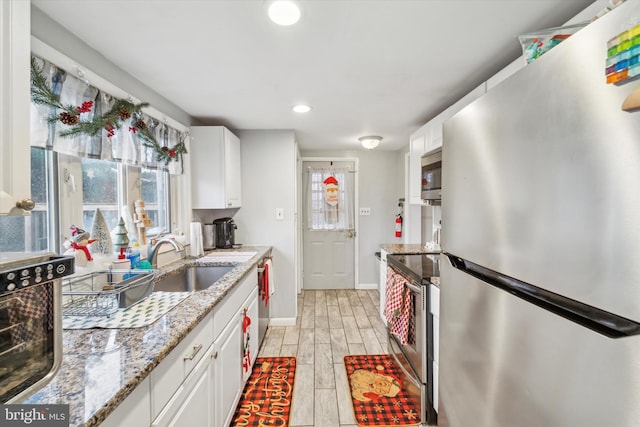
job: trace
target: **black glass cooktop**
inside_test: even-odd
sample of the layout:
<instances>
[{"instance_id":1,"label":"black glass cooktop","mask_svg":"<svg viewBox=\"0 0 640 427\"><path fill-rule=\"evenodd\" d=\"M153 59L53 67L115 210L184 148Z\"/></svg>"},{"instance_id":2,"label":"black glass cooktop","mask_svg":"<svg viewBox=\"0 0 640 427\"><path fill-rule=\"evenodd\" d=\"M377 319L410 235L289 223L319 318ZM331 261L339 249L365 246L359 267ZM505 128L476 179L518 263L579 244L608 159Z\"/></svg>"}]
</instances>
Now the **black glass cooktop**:
<instances>
[{"instance_id":1,"label":"black glass cooktop","mask_svg":"<svg viewBox=\"0 0 640 427\"><path fill-rule=\"evenodd\" d=\"M439 254L391 254L387 256L387 262L389 266L395 267L395 269L414 281L418 283L426 284L433 282L432 278L439 278Z\"/></svg>"}]
</instances>

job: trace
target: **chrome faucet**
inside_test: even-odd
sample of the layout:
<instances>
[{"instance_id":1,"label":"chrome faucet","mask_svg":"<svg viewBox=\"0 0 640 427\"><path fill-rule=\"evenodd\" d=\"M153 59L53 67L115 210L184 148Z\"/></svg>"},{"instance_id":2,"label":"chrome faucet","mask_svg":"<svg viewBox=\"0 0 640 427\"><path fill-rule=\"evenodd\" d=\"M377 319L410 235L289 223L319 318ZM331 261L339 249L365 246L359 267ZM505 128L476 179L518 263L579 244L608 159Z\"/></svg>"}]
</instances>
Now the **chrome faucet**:
<instances>
[{"instance_id":1,"label":"chrome faucet","mask_svg":"<svg viewBox=\"0 0 640 427\"><path fill-rule=\"evenodd\" d=\"M160 239L152 246L148 256L148 260L151 264L153 269L157 269L157 260L158 250L163 244L167 243L171 245L177 253L182 253L181 258L184 258L185 248L180 242L166 237Z\"/></svg>"}]
</instances>

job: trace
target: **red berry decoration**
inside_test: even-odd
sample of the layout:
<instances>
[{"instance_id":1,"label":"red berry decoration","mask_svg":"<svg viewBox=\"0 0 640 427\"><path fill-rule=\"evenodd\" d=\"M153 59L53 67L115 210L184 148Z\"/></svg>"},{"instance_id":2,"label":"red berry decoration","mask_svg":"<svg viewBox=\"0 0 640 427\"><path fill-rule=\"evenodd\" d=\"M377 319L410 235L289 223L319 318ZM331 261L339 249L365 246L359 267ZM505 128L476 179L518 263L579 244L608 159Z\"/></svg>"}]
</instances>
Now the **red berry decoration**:
<instances>
[{"instance_id":1,"label":"red berry decoration","mask_svg":"<svg viewBox=\"0 0 640 427\"><path fill-rule=\"evenodd\" d=\"M85 101L87 102L83 102L81 106L77 108L78 112L81 113L85 113L90 112L93 106L93 101Z\"/></svg>"},{"instance_id":2,"label":"red berry decoration","mask_svg":"<svg viewBox=\"0 0 640 427\"><path fill-rule=\"evenodd\" d=\"M133 127L129 127L129 131L135 134L138 130L135 126Z\"/></svg>"},{"instance_id":3,"label":"red berry decoration","mask_svg":"<svg viewBox=\"0 0 640 427\"><path fill-rule=\"evenodd\" d=\"M177 154L175 150L169 150L169 156L172 158L174 158L176 155Z\"/></svg>"}]
</instances>

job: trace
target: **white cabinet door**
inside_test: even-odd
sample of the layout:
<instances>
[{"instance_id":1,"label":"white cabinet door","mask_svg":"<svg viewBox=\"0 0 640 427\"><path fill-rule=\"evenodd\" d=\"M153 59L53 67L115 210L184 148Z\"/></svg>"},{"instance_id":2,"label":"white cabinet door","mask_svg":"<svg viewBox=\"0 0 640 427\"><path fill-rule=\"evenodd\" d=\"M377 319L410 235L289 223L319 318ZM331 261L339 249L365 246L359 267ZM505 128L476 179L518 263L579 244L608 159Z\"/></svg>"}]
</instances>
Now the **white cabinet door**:
<instances>
[{"instance_id":1,"label":"white cabinet door","mask_svg":"<svg viewBox=\"0 0 640 427\"><path fill-rule=\"evenodd\" d=\"M244 378L245 382L251 373L251 369L259 351L258 329L259 325L258 288L256 287L247 300L246 305L246 312L251 321L249 328L249 340L250 364L248 371L243 368Z\"/></svg>"},{"instance_id":2,"label":"white cabinet door","mask_svg":"<svg viewBox=\"0 0 640 427\"><path fill-rule=\"evenodd\" d=\"M140 383L123 402L119 404L117 408L110 414L100 426L105 427L138 426L136 427L149 426L151 422L150 415L150 382L148 378Z\"/></svg>"},{"instance_id":3,"label":"white cabinet door","mask_svg":"<svg viewBox=\"0 0 640 427\"><path fill-rule=\"evenodd\" d=\"M19 0L1 0L0 5L0 151L2 155L0 159L0 214L7 214L20 200L30 200L30 138L29 134L30 104L30 2Z\"/></svg>"},{"instance_id":4,"label":"white cabinet door","mask_svg":"<svg viewBox=\"0 0 640 427\"><path fill-rule=\"evenodd\" d=\"M427 123L411 135L410 140L409 163L409 204L422 205L421 194L421 158L425 153L430 137L430 124Z\"/></svg>"},{"instance_id":5,"label":"white cabinet door","mask_svg":"<svg viewBox=\"0 0 640 427\"><path fill-rule=\"evenodd\" d=\"M204 426L208 426L212 425L212 416L213 414L211 406L213 389L212 386L210 365L213 346L210 346L208 350L201 359L193 370L187 377L167 404L153 422L152 427Z\"/></svg>"},{"instance_id":6,"label":"white cabinet door","mask_svg":"<svg viewBox=\"0 0 640 427\"><path fill-rule=\"evenodd\" d=\"M229 208L241 207L241 158L240 141L238 137L225 128L224 131L225 158L225 205Z\"/></svg>"},{"instance_id":7,"label":"white cabinet door","mask_svg":"<svg viewBox=\"0 0 640 427\"><path fill-rule=\"evenodd\" d=\"M195 126L190 128L191 143L190 156L192 196L192 209L218 209L241 207L241 197L240 140L227 129L221 126Z\"/></svg>"},{"instance_id":8,"label":"white cabinet door","mask_svg":"<svg viewBox=\"0 0 640 427\"><path fill-rule=\"evenodd\" d=\"M235 316L214 342L213 364L212 362L213 374L213 394L214 408L213 415L214 421L213 426L225 426L229 425L242 390L242 374L241 370L242 350L242 337L241 320L240 316Z\"/></svg>"}]
</instances>

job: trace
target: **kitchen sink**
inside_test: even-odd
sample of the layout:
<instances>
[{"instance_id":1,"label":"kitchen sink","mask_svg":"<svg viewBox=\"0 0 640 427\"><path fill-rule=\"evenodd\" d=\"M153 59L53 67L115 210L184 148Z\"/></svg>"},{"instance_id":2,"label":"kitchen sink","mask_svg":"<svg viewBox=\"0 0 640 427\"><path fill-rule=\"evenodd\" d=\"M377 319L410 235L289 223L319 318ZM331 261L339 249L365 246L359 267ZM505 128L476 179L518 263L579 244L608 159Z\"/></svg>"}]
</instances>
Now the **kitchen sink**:
<instances>
[{"instance_id":1,"label":"kitchen sink","mask_svg":"<svg viewBox=\"0 0 640 427\"><path fill-rule=\"evenodd\" d=\"M176 292L180 292L199 291L207 289L236 266L190 266L183 270L159 280L155 282L155 291Z\"/></svg>"}]
</instances>

